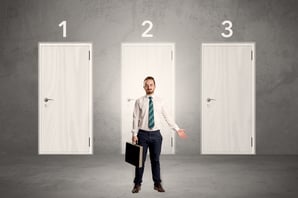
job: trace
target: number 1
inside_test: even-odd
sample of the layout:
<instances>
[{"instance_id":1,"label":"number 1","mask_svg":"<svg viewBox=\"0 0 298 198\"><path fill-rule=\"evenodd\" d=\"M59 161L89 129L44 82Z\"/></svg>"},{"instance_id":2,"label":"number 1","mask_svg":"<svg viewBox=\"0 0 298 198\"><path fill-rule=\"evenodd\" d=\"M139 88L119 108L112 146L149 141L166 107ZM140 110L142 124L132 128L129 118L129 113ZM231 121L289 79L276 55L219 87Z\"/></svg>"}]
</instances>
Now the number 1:
<instances>
[{"instance_id":1,"label":"number 1","mask_svg":"<svg viewBox=\"0 0 298 198\"><path fill-rule=\"evenodd\" d=\"M66 33L66 26L67 22L65 20L63 21L59 24L59 27L63 26L63 37L65 38L67 36Z\"/></svg>"}]
</instances>

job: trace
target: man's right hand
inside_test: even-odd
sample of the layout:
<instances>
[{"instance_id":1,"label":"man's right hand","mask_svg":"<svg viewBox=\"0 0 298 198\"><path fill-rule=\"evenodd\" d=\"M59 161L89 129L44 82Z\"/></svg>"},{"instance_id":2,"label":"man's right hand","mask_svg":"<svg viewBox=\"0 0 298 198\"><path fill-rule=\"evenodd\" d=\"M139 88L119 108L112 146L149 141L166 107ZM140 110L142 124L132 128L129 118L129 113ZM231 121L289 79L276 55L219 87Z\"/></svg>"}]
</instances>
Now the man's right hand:
<instances>
[{"instance_id":1,"label":"man's right hand","mask_svg":"<svg viewBox=\"0 0 298 198\"><path fill-rule=\"evenodd\" d=\"M132 136L132 142L133 144L137 144L138 140L137 136Z\"/></svg>"}]
</instances>

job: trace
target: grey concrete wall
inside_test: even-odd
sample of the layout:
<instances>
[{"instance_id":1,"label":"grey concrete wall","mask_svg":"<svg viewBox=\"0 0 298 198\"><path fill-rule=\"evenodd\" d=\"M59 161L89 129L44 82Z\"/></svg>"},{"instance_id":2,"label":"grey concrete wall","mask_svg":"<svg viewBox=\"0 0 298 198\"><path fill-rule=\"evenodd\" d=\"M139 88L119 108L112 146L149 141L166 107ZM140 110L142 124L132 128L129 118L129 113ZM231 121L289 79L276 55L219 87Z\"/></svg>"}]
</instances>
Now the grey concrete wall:
<instances>
[{"instance_id":1,"label":"grey concrete wall","mask_svg":"<svg viewBox=\"0 0 298 198\"><path fill-rule=\"evenodd\" d=\"M122 42L176 42L176 120L179 125L187 130L190 138L186 141L177 139L176 150L178 154L200 154L200 108L201 42L256 42L256 130L257 154L298 154L298 121L298 62L297 58L298 44L298 0L262 0L158 0L125 0L81 0L1 0L0 5L0 154L5 155L37 154L38 128L38 54L37 48L38 42L49 41L53 42L68 41L81 42L86 41L94 43L94 118L95 154L108 153L120 153L120 124L121 118L120 109L120 82L121 60L120 47ZM227 19L232 20L234 33L233 38L225 39L219 35L223 30L222 21ZM141 38L144 28L140 24L147 19L151 20L154 24L153 30L154 38ZM67 38L62 38L62 29L57 25L63 20L67 20Z\"/></svg>"}]
</instances>

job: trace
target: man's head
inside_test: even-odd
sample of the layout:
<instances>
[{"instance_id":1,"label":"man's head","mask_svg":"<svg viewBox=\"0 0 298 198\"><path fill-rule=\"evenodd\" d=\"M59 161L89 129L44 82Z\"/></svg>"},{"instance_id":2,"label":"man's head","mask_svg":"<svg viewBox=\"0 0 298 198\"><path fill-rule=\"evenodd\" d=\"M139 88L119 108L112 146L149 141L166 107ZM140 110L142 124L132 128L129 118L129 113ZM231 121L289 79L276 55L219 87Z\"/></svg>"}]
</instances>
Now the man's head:
<instances>
[{"instance_id":1,"label":"man's head","mask_svg":"<svg viewBox=\"0 0 298 198\"><path fill-rule=\"evenodd\" d=\"M144 85L143 87L147 95L150 95L154 93L155 87L155 81L153 77L151 76L149 76L145 78L144 81Z\"/></svg>"}]
</instances>

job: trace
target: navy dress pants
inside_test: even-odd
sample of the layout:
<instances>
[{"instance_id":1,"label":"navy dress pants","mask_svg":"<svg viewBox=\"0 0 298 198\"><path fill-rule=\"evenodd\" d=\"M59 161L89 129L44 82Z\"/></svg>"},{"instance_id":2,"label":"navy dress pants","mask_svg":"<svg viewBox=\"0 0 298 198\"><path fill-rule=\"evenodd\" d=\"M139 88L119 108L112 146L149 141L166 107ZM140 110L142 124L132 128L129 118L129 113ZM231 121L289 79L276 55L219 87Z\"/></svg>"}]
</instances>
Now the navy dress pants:
<instances>
[{"instance_id":1,"label":"navy dress pants","mask_svg":"<svg viewBox=\"0 0 298 198\"><path fill-rule=\"evenodd\" d=\"M161 183L160 172L160 157L162 141L162 137L160 131L150 131L139 130L137 137L138 137L138 145L144 146L143 147L143 164L142 168L137 168L136 166L135 172L135 176L134 183L137 184L141 184L145 166L145 164L147 153L149 147L151 165L152 177L154 184L158 184Z\"/></svg>"}]
</instances>

